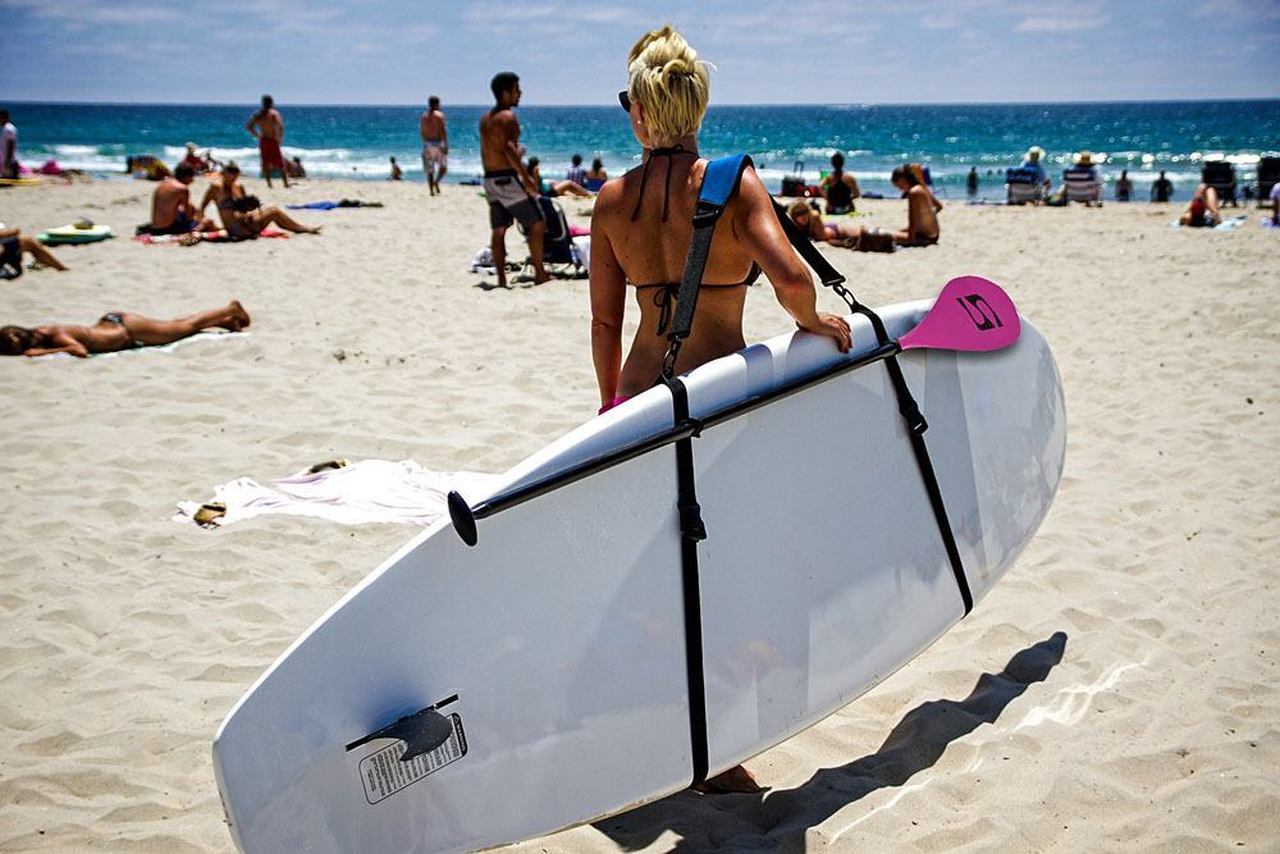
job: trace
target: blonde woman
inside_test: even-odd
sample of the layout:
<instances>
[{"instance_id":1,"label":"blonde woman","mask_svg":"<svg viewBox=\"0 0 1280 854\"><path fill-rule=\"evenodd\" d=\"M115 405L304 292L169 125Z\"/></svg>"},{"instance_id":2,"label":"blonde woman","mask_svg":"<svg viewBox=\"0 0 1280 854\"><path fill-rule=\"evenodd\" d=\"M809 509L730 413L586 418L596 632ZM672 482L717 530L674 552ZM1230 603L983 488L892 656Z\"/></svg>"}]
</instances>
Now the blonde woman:
<instances>
[{"instance_id":1,"label":"blonde woman","mask_svg":"<svg viewBox=\"0 0 1280 854\"><path fill-rule=\"evenodd\" d=\"M668 26L645 34L630 50L628 88L618 94L635 136L643 148L642 165L603 185L593 210L591 282L592 352L603 411L655 385L667 347L664 322L673 310L692 235L692 217L707 161L699 157L697 135L708 104L709 78L706 65L679 33ZM674 368L679 374L745 347L742 324L747 287L763 270L773 287L776 298L800 328L832 338L842 352L852 343L845 319L816 311L816 293L809 271L790 246L773 209L771 199L753 168L746 168L738 192L730 200L712 242L691 333L684 343ZM640 323L628 355L623 360L622 331L628 293L633 288Z\"/></svg>"}]
</instances>

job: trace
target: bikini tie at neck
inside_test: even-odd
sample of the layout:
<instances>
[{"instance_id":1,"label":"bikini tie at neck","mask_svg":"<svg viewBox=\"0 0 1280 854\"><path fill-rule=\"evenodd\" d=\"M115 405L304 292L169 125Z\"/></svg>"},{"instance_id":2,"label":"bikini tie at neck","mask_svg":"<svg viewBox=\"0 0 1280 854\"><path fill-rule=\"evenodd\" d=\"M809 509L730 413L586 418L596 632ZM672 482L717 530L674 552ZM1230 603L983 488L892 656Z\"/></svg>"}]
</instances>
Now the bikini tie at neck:
<instances>
[{"instance_id":1,"label":"bikini tie at neck","mask_svg":"<svg viewBox=\"0 0 1280 854\"><path fill-rule=\"evenodd\" d=\"M652 149L643 163L640 192L636 204L630 219L633 223L637 220L644 197L649 166L654 158L664 156L668 158L668 166L664 186L664 201L661 222L667 222L669 210L669 193L671 173L671 167L670 158L678 154L689 154L697 157L697 151L688 151L681 144L672 147Z\"/></svg>"}]
</instances>

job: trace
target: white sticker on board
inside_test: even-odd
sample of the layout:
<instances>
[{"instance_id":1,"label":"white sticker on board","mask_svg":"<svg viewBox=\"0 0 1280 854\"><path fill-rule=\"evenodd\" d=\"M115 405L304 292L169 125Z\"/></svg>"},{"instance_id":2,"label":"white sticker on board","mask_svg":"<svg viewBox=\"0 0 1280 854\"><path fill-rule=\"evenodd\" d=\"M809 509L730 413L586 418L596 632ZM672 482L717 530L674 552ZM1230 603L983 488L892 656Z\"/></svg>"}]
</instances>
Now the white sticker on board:
<instances>
[{"instance_id":1,"label":"white sticker on board","mask_svg":"<svg viewBox=\"0 0 1280 854\"><path fill-rule=\"evenodd\" d=\"M467 751L467 744L459 713L449 715L454 730L449 738L438 747L407 762L403 762L398 758L405 752L405 742L397 740L360 760L359 773L367 802L372 805L389 797L447 765L463 757Z\"/></svg>"}]
</instances>

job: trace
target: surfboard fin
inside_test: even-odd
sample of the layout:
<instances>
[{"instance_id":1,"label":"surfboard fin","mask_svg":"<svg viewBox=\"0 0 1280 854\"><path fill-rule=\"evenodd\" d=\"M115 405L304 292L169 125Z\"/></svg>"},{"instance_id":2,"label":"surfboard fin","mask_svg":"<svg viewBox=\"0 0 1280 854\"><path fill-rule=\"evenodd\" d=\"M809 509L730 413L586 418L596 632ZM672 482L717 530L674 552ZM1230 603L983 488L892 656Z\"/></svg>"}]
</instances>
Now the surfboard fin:
<instances>
[{"instance_id":1,"label":"surfboard fin","mask_svg":"<svg viewBox=\"0 0 1280 854\"><path fill-rule=\"evenodd\" d=\"M454 731L452 722L432 706L415 713L402 717L391 724L346 745L347 752L371 741L382 739L397 739L405 742L406 748L400 758L400 762L408 762L419 756L435 749L447 741Z\"/></svg>"}]
</instances>

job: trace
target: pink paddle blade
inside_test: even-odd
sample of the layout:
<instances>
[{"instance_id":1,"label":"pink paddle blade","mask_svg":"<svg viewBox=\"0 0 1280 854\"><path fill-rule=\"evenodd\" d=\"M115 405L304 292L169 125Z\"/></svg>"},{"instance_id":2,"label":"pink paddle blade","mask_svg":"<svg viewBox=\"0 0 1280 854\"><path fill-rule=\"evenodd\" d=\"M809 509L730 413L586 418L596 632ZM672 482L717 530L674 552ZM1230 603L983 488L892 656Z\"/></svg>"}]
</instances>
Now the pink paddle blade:
<instances>
[{"instance_id":1,"label":"pink paddle blade","mask_svg":"<svg viewBox=\"0 0 1280 854\"><path fill-rule=\"evenodd\" d=\"M1005 348L1016 341L1020 333L1020 321L1014 302L997 284L979 276L961 276L948 282L930 310L919 324L898 341L903 349L926 348L966 351L987 351Z\"/></svg>"}]
</instances>

